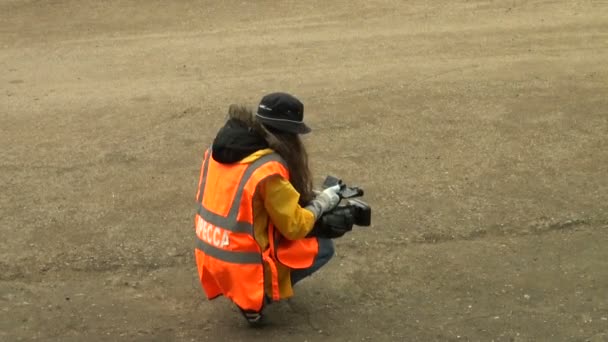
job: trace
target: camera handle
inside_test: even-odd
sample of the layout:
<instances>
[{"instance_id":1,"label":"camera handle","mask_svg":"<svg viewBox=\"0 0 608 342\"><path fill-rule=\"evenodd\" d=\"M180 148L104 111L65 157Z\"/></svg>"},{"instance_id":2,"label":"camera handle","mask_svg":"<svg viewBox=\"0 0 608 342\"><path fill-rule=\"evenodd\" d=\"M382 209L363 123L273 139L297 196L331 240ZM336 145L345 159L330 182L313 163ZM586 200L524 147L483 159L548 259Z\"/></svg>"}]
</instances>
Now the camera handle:
<instances>
[{"instance_id":1,"label":"camera handle","mask_svg":"<svg viewBox=\"0 0 608 342\"><path fill-rule=\"evenodd\" d=\"M347 199L364 196L364 191L357 187L349 187L344 184L342 180L330 175L331 176L327 176L322 186L323 190L324 189L337 185L340 185L340 190L338 193L342 199Z\"/></svg>"}]
</instances>

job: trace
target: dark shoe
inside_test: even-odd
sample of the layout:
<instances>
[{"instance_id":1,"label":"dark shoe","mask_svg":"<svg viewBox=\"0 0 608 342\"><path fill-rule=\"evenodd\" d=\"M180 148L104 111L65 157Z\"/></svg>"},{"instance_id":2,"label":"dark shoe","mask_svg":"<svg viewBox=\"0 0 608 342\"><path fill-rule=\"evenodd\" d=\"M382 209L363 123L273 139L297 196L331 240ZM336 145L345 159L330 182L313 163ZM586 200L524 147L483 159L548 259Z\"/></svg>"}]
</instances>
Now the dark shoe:
<instances>
[{"instance_id":1,"label":"dark shoe","mask_svg":"<svg viewBox=\"0 0 608 342\"><path fill-rule=\"evenodd\" d=\"M258 328L263 326L267 323L266 322L264 315L260 312L258 312L246 311L239 308L239 309L241 313L244 317L249 325L252 327Z\"/></svg>"}]
</instances>

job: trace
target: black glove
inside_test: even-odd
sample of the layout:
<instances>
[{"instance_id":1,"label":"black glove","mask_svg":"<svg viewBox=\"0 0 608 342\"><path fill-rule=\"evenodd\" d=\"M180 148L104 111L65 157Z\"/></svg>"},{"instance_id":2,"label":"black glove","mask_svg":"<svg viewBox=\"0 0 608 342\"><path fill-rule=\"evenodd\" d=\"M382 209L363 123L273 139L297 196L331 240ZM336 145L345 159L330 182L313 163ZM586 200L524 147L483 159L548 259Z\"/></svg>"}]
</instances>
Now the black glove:
<instances>
[{"instance_id":1,"label":"black glove","mask_svg":"<svg viewBox=\"0 0 608 342\"><path fill-rule=\"evenodd\" d=\"M340 206L322 215L320 219L316 221L312 231L306 236L310 237L313 236L323 238L327 238L331 239L340 237L352 230L354 222L354 218L352 213L352 209L348 206Z\"/></svg>"}]
</instances>

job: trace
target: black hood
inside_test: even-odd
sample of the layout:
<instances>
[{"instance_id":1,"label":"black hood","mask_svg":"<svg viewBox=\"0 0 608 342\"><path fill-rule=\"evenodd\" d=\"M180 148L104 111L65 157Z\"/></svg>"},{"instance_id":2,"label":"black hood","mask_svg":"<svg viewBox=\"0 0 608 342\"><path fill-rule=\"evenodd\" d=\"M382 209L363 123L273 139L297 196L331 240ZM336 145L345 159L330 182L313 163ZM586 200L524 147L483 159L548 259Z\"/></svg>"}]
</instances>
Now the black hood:
<instances>
[{"instance_id":1,"label":"black hood","mask_svg":"<svg viewBox=\"0 0 608 342\"><path fill-rule=\"evenodd\" d=\"M234 163L239 161L256 151L263 149L268 148L268 144L262 136L242 121L235 119L229 119L226 123L219 131L213 142L212 149L212 158L219 163L226 164Z\"/></svg>"}]
</instances>

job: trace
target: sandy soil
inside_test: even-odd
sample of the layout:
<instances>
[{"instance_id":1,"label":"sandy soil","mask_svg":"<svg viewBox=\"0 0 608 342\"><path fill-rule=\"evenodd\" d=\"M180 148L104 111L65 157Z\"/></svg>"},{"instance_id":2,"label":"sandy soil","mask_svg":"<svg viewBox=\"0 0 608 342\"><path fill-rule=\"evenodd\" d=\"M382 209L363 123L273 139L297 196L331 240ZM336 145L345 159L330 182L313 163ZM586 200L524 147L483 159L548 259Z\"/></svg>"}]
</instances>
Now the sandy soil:
<instances>
[{"instance_id":1,"label":"sandy soil","mask_svg":"<svg viewBox=\"0 0 608 342\"><path fill-rule=\"evenodd\" d=\"M3 0L0 11L0 340L95 341L608 341L608 23L608 2L599 0L313 1L41 1ZM317 184L329 173L364 188L374 210L373 227L359 229L337 241L338 254L326 268L297 287L295 299L269 308L272 325L264 330L250 330L226 300L206 301L194 274L192 217L200 157L223 121L230 102L254 105L263 94L277 90L292 92L303 100L313 134L306 137Z\"/></svg>"}]
</instances>

